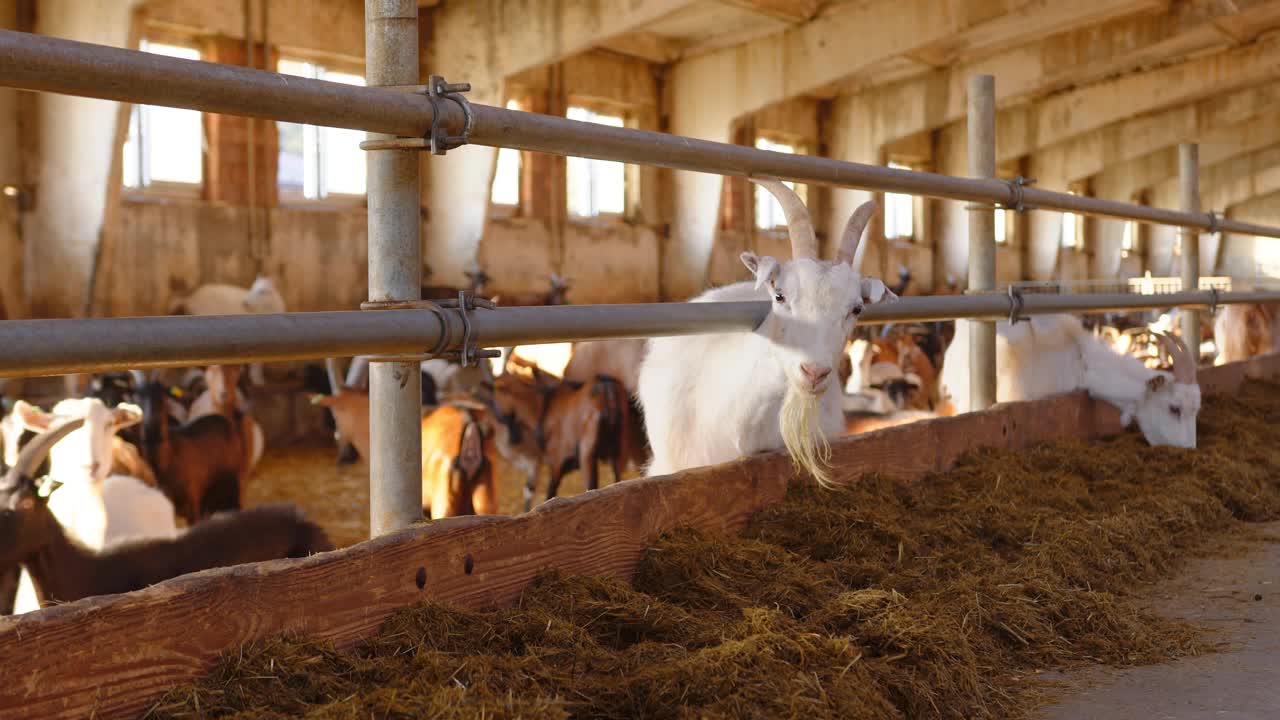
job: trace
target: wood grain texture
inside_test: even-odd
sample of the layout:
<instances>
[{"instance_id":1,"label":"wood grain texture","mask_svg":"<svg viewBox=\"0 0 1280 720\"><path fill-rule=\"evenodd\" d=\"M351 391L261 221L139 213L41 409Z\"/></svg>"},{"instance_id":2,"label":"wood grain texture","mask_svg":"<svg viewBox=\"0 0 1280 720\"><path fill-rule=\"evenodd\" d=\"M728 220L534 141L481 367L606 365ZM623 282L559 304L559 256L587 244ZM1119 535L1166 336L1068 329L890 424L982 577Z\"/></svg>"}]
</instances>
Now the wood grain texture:
<instances>
[{"instance_id":1,"label":"wood grain texture","mask_svg":"<svg viewBox=\"0 0 1280 720\"><path fill-rule=\"evenodd\" d=\"M512 604L535 574L552 567L566 573L631 578L644 547L663 532L683 526L710 531L739 531L755 511L781 499L794 470L784 454L771 453L664 477L634 480L576 497L554 499L524 516L455 518L417 527L307 559L274 561L186 575L134 593L93 598L0 621L0 662L9 681L0 685L0 718L109 718L134 716L168 687L200 677L224 650L284 631L297 631L347 646L371 634L391 611L429 597L472 607ZM983 412L901 426L842 440L832 446L837 479L849 483L876 471L910 482L951 467L962 454L978 446L1021 448L1059 437L1096 438L1120 431L1117 411L1077 393L1034 402L998 405ZM1235 392L1246 377L1280 379L1280 355L1200 371L1205 392ZM423 590L414 582L420 567L428 579Z\"/></svg>"}]
</instances>

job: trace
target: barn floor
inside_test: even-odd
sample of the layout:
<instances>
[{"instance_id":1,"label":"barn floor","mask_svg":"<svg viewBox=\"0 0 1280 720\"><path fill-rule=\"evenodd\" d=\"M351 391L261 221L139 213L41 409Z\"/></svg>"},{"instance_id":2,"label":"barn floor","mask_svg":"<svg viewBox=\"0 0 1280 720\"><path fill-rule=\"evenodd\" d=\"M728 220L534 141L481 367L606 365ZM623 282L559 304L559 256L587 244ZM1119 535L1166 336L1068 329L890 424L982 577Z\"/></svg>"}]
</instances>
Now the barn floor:
<instances>
[{"instance_id":1,"label":"barn floor","mask_svg":"<svg viewBox=\"0 0 1280 720\"><path fill-rule=\"evenodd\" d=\"M1120 669L1100 668L1058 677L1075 689L1045 710L1044 720L1132 720L1139 717L1155 720L1258 720L1280 716L1280 522L1259 526L1265 537L1249 543L1246 549L1227 558L1202 559L1191 562L1185 571L1168 583L1153 600L1153 609L1171 618L1184 619L1217 633L1216 639L1224 644L1224 651L1187 659L1171 664Z\"/></svg>"},{"instance_id":2,"label":"barn floor","mask_svg":"<svg viewBox=\"0 0 1280 720\"><path fill-rule=\"evenodd\" d=\"M268 449L248 488L248 506L277 502L295 503L325 529L336 547L348 546L368 538L369 521L368 466L363 460L353 465L339 467L335 462L336 452L331 445L293 445ZM499 473L499 501L503 514L517 514L523 510L523 476L504 466ZM565 476L558 495L569 496L584 491L581 475L575 472ZM611 470L601 466L601 487L613 482ZM545 474L539 485L539 499L545 495L546 479Z\"/></svg>"}]
</instances>

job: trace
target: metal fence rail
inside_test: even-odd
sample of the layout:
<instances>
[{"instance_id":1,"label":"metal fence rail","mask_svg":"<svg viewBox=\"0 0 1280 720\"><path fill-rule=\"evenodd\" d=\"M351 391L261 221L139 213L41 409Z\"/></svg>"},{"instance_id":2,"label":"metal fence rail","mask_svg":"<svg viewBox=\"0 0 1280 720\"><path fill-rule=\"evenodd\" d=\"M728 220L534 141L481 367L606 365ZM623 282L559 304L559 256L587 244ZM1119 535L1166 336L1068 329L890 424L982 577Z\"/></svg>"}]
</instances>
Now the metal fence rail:
<instances>
[{"instance_id":1,"label":"metal fence rail","mask_svg":"<svg viewBox=\"0 0 1280 720\"><path fill-rule=\"evenodd\" d=\"M141 52L9 31L0 31L0 86L361 130L417 138L431 132L434 106L423 94L305 79L241 67L164 57ZM1205 230L1280 238L1280 229L1227 219L1213 213L1190 213L1049 191L997 179L972 179L808 156L787 154L648 131L614 127L503 108L473 104L474 125L468 140L476 144L735 176L771 176L799 182L900 193L1012 207L1051 210ZM451 101L438 103L441 128L456 136L465 124L463 110Z\"/></svg>"},{"instance_id":2,"label":"metal fence rail","mask_svg":"<svg viewBox=\"0 0 1280 720\"><path fill-rule=\"evenodd\" d=\"M465 336L462 315L456 308L432 310L392 310L221 316L185 316L93 319L18 320L0 322L0 377L19 377L134 368L151 368L381 354L392 355L420 353L433 348L460 350ZM485 347L618 338L682 335L754 330L769 311L770 303L761 302L600 305L507 308L473 311L469 318L475 345ZM891 304L868 306L858 324L917 322L962 318L989 320L1007 319L1015 310L1020 315L1162 309L1174 307L1207 308L1230 303L1280 301L1280 290L1221 293L1202 291L1148 295L1119 293L1078 295L1036 294L1013 296L1006 294L907 297Z\"/></svg>"}]
</instances>

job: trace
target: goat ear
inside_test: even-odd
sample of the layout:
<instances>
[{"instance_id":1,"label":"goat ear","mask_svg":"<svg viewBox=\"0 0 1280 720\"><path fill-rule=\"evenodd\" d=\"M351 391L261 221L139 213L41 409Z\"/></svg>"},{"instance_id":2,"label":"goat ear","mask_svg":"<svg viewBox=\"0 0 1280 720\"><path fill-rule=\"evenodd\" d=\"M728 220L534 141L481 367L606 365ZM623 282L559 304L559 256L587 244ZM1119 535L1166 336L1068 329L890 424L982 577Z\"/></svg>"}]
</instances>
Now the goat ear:
<instances>
[{"instance_id":1,"label":"goat ear","mask_svg":"<svg viewBox=\"0 0 1280 720\"><path fill-rule=\"evenodd\" d=\"M887 287L881 280L874 278L861 278L861 294L865 302L873 303L892 302L898 300L898 296L890 290Z\"/></svg>"},{"instance_id":2,"label":"goat ear","mask_svg":"<svg viewBox=\"0 0 1280 720\"><path fill-rule=\"evenodd\" d=\"M330 396L319 394L312 395L310 400L311 404L323 407L332 407L332 400Z\"/></svg>"},{"instance_id":3,"label":"goat ear","mask_svg":"<svg viewBox=\"0 0 1280 720\"><path fill-rule=\"evenodd\" d=\"M21 421L25 429L38 432L46 431L52 423L53 415L23 400L18 400L14 407L14 412Z\"/></svg>"},{"instance_id":4,"label":"goat ear","mask_svg":"<svg viewBox=\"0 0 1280 720\"><path fill-rule=\"evenodd\" d=\"M113 417L112 428L114 432L137 424L142 421L143 415L141 408L136 405L129 403L122 403L113 409Z\"/></svg>"},{"instance_id":5,"label":"goat ear","mask_svg":"<svg viewBox=\"0 0 1280 720\"><path fill-rule=\"evenodd\" d=\"M758 256L751 252L743 252L739 258L756 279L755 288L758 289L775 280L779 271L779 265L775 258L768 256Z\"/></svg>"}]
</instances>

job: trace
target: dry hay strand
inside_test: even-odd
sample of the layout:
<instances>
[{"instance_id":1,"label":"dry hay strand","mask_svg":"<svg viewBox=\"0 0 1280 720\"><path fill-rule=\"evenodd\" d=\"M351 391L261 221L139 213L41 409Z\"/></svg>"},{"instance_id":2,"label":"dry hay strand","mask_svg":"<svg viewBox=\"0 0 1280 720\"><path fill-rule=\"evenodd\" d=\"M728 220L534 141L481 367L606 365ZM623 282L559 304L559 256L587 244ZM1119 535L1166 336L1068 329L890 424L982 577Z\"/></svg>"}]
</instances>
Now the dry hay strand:
<instances>
[{"instance_id":1,"label":"dry hay strand","mask_svg":"<svg viewBox=\"0 0 1280 720\"><path fill-rule=\"evenodd\" d=\"M1200 450L1150 449L1136 432L1101 442L1060 441L1018 452L979 449L952 470L911 484L871 475L852 487L828 491L804 484L793 487L784 501L759 513L741 537L672 532L646 551L633 586L611 579L544 576L531 585L514 608L471 611L431 602L392 615L375 637L346 652L302 639L275 639L228 654L205 681L169 692L148 714L153 717L491 718L887 718L1025 718L1036 705L1040 684L1027 680L1042 669L1160 662L1212 648L1195 627L1154 616L1141 605L1142 590L1174 569L1180 557L1222 545L1251 522L1280 518L1280 386L1249 383L1236 397L1210 398L1200 416Z\"/></svg>"}]
</instances>

